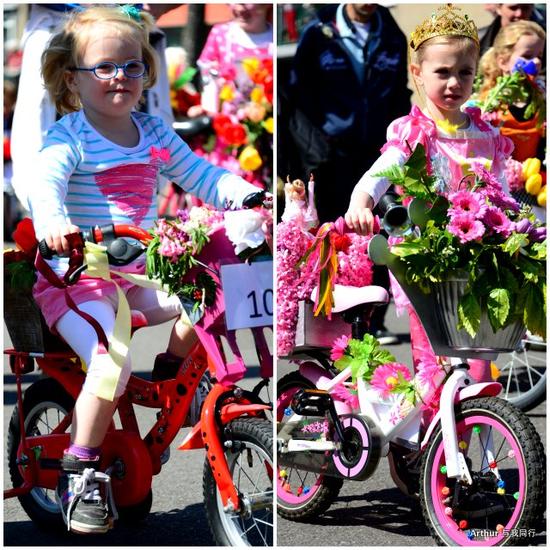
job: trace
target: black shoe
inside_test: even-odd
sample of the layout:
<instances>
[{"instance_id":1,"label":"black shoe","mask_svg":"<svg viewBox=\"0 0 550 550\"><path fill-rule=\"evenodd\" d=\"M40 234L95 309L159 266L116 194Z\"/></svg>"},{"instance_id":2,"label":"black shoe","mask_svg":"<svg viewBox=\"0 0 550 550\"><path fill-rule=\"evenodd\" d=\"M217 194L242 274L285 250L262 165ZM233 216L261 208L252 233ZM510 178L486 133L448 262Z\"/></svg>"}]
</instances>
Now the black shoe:
<instances>
[{"instance_id":1,"label":"black shoe","mask_svg":"<svg viewBox=\"0 0 550 550\"><path fill-rule=\"evenodd\" d=\"M152 381L155 382L176 378L179 369L182 363L183 359L168 352L161 353L156 356L152 373Z\"/></svg>"},{"instance_id":2,"label":"black shoe","mask_svg":"<svg viewBox=\"0 0 550 550\"><path fill-rule=\"evenodd\" d=\"M110 493L110 476L96 470L100 461L90 461L80 460L75 455L65 454L62 460L63 472L60 477L56 491L56 499L59 505L68 530L76 533L87 534L106 533L112 526L112 518L100 494L99 487L99 482L107 484L107 492Z\"/></svg>"},{"instance_id":3,"label":"black shoe","mask_svg":"<svg viewBox=\"0 0 550 550\"><path fill-rule=\"evenodd\" d=\"M399 338L393 333L389 331L384 327L381 329L375 331L374 335L380 344L380 345L384 345L399 344Z\"/></svg>"}]
</instances>

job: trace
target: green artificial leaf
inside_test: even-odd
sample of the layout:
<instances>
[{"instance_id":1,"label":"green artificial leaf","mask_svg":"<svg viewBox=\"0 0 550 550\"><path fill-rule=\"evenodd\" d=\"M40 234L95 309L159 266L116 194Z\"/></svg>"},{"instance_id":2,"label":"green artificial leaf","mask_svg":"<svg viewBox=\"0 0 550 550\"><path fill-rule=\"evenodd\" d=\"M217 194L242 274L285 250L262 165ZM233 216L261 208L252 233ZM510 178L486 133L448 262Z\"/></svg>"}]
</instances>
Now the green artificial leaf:
<instances>
[{"instance_id":1,"label":"green artificial leaf","mask_svg":"<svg viewBox=\"0 0 550 550\"><path fill-rule=\"evenodd\" d=\"M546 260L547 254L547 245L546 241L539 243L533 243L529 251L529 257L536 260Z\"/></svg>"},{"instance_id":2,"label":"green artificial leaf","mask_svg":"<svg viewBox=\"0 0 550 550\"><path fill-rule=\"evenodd\" d=\"M529 244L529 240L527 235L520 233L514 233L508 237L505 242L501 245L503 250L511 255L515 254L520 248L525 247Z\"/></svg>"},{"instance_id":3,"label":"green artificial leaf","mask_svg":"<svg viewBox=\"0 0 550 550\"><path fill-rule=\"evenodd\" d=\"M427 167L426 158L426 151L424 147L421 143L418 143L414 150L404 165L406 168L413 169L419 172L425 172Z\"/></svg>"},{"instance_id":4,"label":"green artificial leaf","mask_svg":"<svg viewBox=\"0 0 550 550\"><path fill-rule=\"evenodd\" d=\"M474 337L478 330L480 325L481 315L481 308L479 303L475 297L471 292L468 292L463 295L459 301L458 308L459 321L458 326L459 329L464 328L471 337Z\"/></svg>"},{"instance_id":5,"label":"green artificial leaf","mask_svg":"<svg viewBox=\"0 0 550 550\"><path fill-rule=\"evenodd\" d=\"M346 369L350 364L352 360L352 358L348 355L343 355L343 356L334 362L334 366L339 370L342 371Z\"/></svg>"},{"instance_id":6,"label":"green artificial leaf","mask_svg":"<svg viewBox=\"0 0 550 550\"><path fill-rule=\"evenodd\" d=\"M387 179L396 185L403 185L404 177L405 173L402 167L398 165L393 165L388 168L381 171L373 175L373 177L378 177Z\"/></svg>"},{"instance_id":7,"label":"green artificial leaf","mask_svg":"<svg viewBox=\"0 0 550 550\"><path fill-rule=\"evenodd\" d=\"M541 290L537 285L531 284L528 286L523 315L523 321L527 328L533 333L542 336L544 339L546 336L546 309L545 305L546 301L546 297L545 284Z\"/></svg>"},{"instance_id":8,"label":"green artificial leaf","mask_svg":"<svg viewBox=\"0 0 550 550\"><path fill-rule=\"evenodd\" d=\"M494 332L502 328L505 324L510 311L510 299L508 290L503 288L493 288L490 292L487 301L487 308L489 320Z\"/></svg>"},{"instance_id":9,"label":"green artificial leaf","mask_svg":"<svg viewBox=\"0 0 550 550\"><path fill-rule=\"evenodd\" d=\"M426 244L423 240L416 241L407 241L391 246L391 253L399 257L404 257L417 254L422 254L426 252Z\"/></svg>"}]
</instances>

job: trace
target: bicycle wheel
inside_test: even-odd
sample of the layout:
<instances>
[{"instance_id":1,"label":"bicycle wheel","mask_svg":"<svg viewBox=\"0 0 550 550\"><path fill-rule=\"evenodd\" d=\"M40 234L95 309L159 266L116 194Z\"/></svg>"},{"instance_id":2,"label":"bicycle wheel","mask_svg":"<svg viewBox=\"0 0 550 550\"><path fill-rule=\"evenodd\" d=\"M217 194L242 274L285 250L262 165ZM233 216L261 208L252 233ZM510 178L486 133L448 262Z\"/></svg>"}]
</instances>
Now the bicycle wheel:
<instances>
[{"instance_id":1,"label":"bicycle wheel","mask_svg":"<svg viewBox=\"0 0 550 550\"><path fill-rule=\"evenodd\" d=\"M459 447L464 457L473 481L471 485L447 478L441 428L432 435L422 461L420 482L422 512L432 535L439 544L455 546L488 546L524 544L535 534L537 525L542 516L545 503L545 454L540 438L534 427L525 415L504 400L491 397L476 399L459 404L455 407Z\"/></svg>"},{"instance_id":2,"label":"bicycle wheel","mask_svg":"<svg viewBox=\"0 0 550 550\"><path fill-rule=\"evenodd\" d=\"M244 510L240 513L226 512L208 461L205 460L203 479L203 492L207 518L216 544L222 546L273 546L273 487L272 424L265 419L255 418L239 418L230 422L224 429L226 442L233 443L226 450L227 461L236 489L244 504Z\"/></svg>"},{"instance_id":3,"label":"bicycle wheel","mask_svg":"<svg viewBox=\"0 0 550 550\"><path fill-rule=\"evenodd\" d=\"M74 400L56 380L45 378L35 382L25 391L23 403L25 432L29 436L43 435L51 433L54 429L74 406ZM43 528L50 530L66 530L59 507L55 498L55 491L39 487L35 487L31 492L18 498L23 508L31 520ZM20 431L18 406L16 406L11 417L9 426L7 446L10 476L14 488L23 485L23 480L20 470L18 451L21 436Z\"/></svg>"},{"instance_id":4,"label":"bicycle wheel","mask_svg":"<svg viewBox=\"0 0 550 550\"><path fill-rule=\"evenodd\" d=\"M508 400L523 411L531 410L546 399L546 342L532 341L527 337L514 352L501 356L497 364L500 372L498 380L503 386L501 397Z\"/></svg>"},{"instance_id":5,"label":"bicycle wheel","mask_svg":"<svg viewBox=\"0 0 550 550\"><path fill-rule=\"evenodd\" d=\"M294 468L283 467L278 469L277 482L277 509L280 516L291 520L298 521L317 516L326 511L337 497L343 483L342 479L304 471ZM297 372L293 372L280 379L277 384L277 395L276 414L278 423L284 421L284 412L289 406L293 396L299 389L311 389L315 386Z\"/></svg>"}]
</instances>

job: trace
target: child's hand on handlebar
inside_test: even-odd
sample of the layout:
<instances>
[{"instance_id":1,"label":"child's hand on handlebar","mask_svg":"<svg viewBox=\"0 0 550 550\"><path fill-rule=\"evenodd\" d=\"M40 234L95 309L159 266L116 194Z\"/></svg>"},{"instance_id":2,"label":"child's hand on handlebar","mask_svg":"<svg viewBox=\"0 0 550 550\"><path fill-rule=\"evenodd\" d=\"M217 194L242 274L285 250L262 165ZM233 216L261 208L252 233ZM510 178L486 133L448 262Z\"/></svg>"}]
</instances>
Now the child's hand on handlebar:
<instances>
[{"instance_id":1,"label":"child's hand on handlebar","mask_svg":"<svg viewBox=\"0 0 550 550\"><path fill-rule=\"evenodd\" d=\"M67 225L51 228L49 233L45 235L45 240L48 245L48 247L58 255L67 255L70 251L69 243L65 237L67 235L80 232L80 228L78 226L71 224L67 224Z\"/></svg>"},{"instance_id":2,"label":"child's hand on handlebar","mask_svg":"<svg viewBox=\"0 0 550 550\"><path fill-rule=\"evenodd\" d=\"M351 198L349 207L345 215L345 221L349 228L361 235L367 235L373 233L374 223L374 216L372 212L373 204L372 198L365 192L354 190Z\"/></svg>"}]
</instances>

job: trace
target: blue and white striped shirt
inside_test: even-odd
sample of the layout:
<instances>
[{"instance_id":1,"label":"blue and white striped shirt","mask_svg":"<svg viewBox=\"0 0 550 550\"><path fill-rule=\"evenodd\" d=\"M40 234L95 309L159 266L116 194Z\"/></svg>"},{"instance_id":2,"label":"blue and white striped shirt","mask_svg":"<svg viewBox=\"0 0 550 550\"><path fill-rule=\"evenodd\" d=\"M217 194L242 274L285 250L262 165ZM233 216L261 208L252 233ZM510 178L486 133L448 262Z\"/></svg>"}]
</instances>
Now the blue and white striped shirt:
<instances>
[{"instance_id":1,"label":"blue and white striped shirt","mask_svg":"<svg viewBox=\"0 0 550 550\"><path fill-rule=\"evenodd\" d=\"M41 239L52 229L69 223L82 227L112 223L134 224L149 230L157 216L156 200L159 173L201 199L219 208L240 207L244 198L259 189L241 178L213 165L193 153L189 147L162 119L138 112L131 114L139 133L139 143L134 147L124 147L109 141L91 126L82 110L64 116L50 130L43 147L38 156L37 177L29 194L29 203L37 237Z\"/></svg>"}]
</instances>

